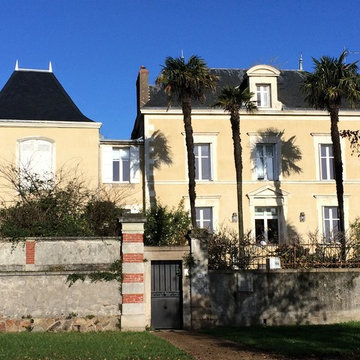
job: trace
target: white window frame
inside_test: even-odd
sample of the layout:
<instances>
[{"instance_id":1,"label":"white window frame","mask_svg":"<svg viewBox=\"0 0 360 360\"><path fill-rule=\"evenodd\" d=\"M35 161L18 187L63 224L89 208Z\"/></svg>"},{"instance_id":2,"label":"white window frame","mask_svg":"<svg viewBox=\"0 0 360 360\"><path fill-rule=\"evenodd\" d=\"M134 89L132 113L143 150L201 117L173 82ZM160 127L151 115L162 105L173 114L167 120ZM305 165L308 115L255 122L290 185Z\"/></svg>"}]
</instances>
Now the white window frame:
<instances>
[{"instance_id":1,"label":"white window frame","mask_svg":"<svg viewBox=\"0 0 360 360\"><path fill-rule=\"evenodd\" d=\"M194 132L193 134L194 144L210 144L210 164L211 180L195 180L199 183L213 181L217 181L218 176L217 153L217 140L218 132ZM187 155L186 148L185 133L182 133L184 140L184 145L185 161L186 161L184 169L185 170L184 175L184 179L188 179L188 170Z\"/></svg>"},{"instance_id":2,"label":"white window frame","mask_svg":"<svg viewBox=\"0 0 360 360\"><path fill-rule=\"evenodd\" d=\"M219 229L219 223L220 203L221 195L203 195L197 194L195 202L195 207L211 207L212 209L213 225L213 232L217 232ZM182 197L185 201L184 207L185 206L186 211L190 212L190 204L189 197L190 196L186 195Z\"/></svg>"},{"instance_id":3,"label":"white window frame","mask_svg":"<svg viewBox=\"0 0 360 360\"><path fill-rule=\"evenodd\" d=\"M101 158L102 184L127 184L131 183L133 184L140 183L140 170L139 145L123 145L125 146L117 145L109 145L101 144ZM130 154L130 181L113 181L113 148L129 148Z\"/></svg>"},{"instance_id":4,"label":"white window frame","mask_svg":"<svg viewBox=\"0 0 360 360\"><path fill-rule=\"evenodd\" d=\"M287 224L288 204L288 199L289 193L284 190L280 192L276 190L274 186L270 185L265 185L245 195L249 198L250 218L250 225L252 233L255 238L255 207L278 207L278 215L279 219L278 223L280 227L279 230L279 243L286 241L287 237L287 229L286 222Z\"/></svg>"},{"instance_id":5,"label":"white window frame","mask_svg":"<svg viewBox=\"0 0 360 360\"><path fill-rule=\"evenodd\" d=\"M262 181L275 181L279 179L277 168L278 159L277 152L277 148L276 143L257 143L255 146L255 169L257 176L257 180ZM273 174L273 179L268 179L267 176L267 166L266 157L267 159L266 152L266 146L269 146L270 144L273 148L273 162L272 160L273 166L272 170ZM257 165L257 148L261 145L263 149L264 167L264 176L263 178L259 178L258 170Z\"/></svg>"},{"instance_id":6,"label":"white window frame","mask_svg":"<svg viewBox=\"0 0 360 360\"><path fill-rule=\"evenodd\" d=\"M250 138L250 147L252 166L252 180L257 182L262 181L282 181L281 156L281 139L276 136L264 136L264 134L260 132L248 132L247 134ZM274 180L265 180L267 179L259 180L258 177L256 162L256 144L275 144L274 153Z\"/></svg>"},{"instance_id":7,"label":"white window frame","mask_svg":"<svg viewBox=\"0 0 360 360\"><path fill-rule=\"evenodd\" d=\"M326 182L334 182L334 179L330 179L322 180L321 167L321 158L320 145L332 145L331 137L330 133L309 133L313 137L314 149L314 155L316 176L315 177L317 181ZM346 178L346 156L344 139L340 137L340 142L342 155L343 169L343 180L347 179Z\"/></svg>"},{"instance_id":8,"label":"white window frame","mask_svg":"<svg viewBox=\"0 0 360 360\"><path fill-rule=\"evenodd\" d=\"M323 227L324 241L327 242L331 242L335 240L334 235L336 238L336 233L334 233L334 228L333 223L334 221L338 221L338 225L340 224L340 220L339 216L335 217L333 211L334 213L334 208L335 209L339 210L337 206L323 206L322 209ZM329 208L329 218L325 218L325 210ZM330 237L329 238L326 234L327 222L329 225L329 233Z\"/></svg>"},{"instance_id":9,"label":"white window frame","mask_svg":"<svg viewBox=\"0 0 360 360\"><path fill-rule=\"evenodd\" d=\"M330 146L332 149L333 145L331 144L319 144L319 159L320 165L319 163L320 171L320 179L323 181L335 180L334 173L334 155L330 156L330 150L329 152ZM323 174L322 163L323 158L326 162L326 174ZM333 177L331 177L330 169L331 167L331 160L333 163ZM324 156L321 154L322 150L321 152L322 147L325 147L326 151L326 155Z\"/></svg>"},{"instance_id":10,"label":"white window frame","mask_svg":"<svg viewBox=\"0 0 360 360\"><path fill-rule=\"evenodd\" d=\"M280 213L282 210L282 208L278 206L256 206L254 210L254 215L255 213L254 219L254 223L255 235L256 237L256 226L255 224L256 220L263 220L264 222L264 241L265 241L267 245L275 245L280 243L280 233L281 229L280 222L281 216L280 218ZM268 228L267 223L268 225L268 220L273 220L273 219L277 220L277 228L278 238L276 243L269 243L268 240L268 232L267 230ZM271 208L276 208L277 214L275 215L269 214L265 211L262 215L257 215L256 212L256 208L266 208L264 209Z\"/></svg>"},{"instance_id":11,"label":"white window frame","mask_svg":"<svg viewBox=\"0 0 360 360\"><path fill-rule=\"evenodd\" d=\"M50 144L51 150L51 155L50 153L51 160L50 167L50 171L47 177L46 178L55 176L56 170L56 145L54 140L50 138L38 136L34 137L28 137L22 138L17 140L16 150L17 166L20 170L21 172L21 169L24 164L22 164L21 153L21 148L24 143L28 141L33 141L38 142L40 141L45 142ZM38 174L41 178L43 174Z\"/></svg>"},{"instance_id":12,"label":"white window frame","mask_svg":"<svg viewBox=\"0 0 360 360\"><path fill-rule=\"evenodd\" d=\"M256 98L257 106L260 108L271 108L271 85L269 84L256 84Z\"/></svg>"},{"instance_id":13,"label":"white window frame","mask_svg":"<svg viewBox=\"0 0 360 360\"><path fill-rule=\"evenodd\" d=\"M209 206L203 206L199 207L195 207L196 210L199 210L200 215L200 219L196 218L196 223L197 223L199 228L206 228L204 225L205 220L210 222L210 227L208 230L209 232L213 232L214 231L214 227L213 218L214 220L213 211L213 207ZM211 215L210 219L208 219L204 218L204 211L205 209L210 210L210 215Z\"/></svg>"},{"instance_id":14,"label":"white window frame","mask_svg":"<svg viewBox=\"0 0 360 360\"><path fill-rule=\"evenodd\" d=\"M129 183L130 181L130 167L131 169L130 162L130 147L119 147L113 146L112 149L112 153L113 155L112 160L113 166L112 179L114 183ZM128 162L128 166L129 178L128 180L124 180L123 165L124 159L121 152L125 150L129 153L127 158ZM119 180L114 180L115 175L114 170L114 162L116 161L120 162L119 163ZM115 151L119 151L119 158L115 159Z\"/></svg>"},{"instance_id":15,"label":"white window frame","mask_svg":"<svg viewBox=\"0 0 360 360\"><path fill-rule=\"evenodd\" d=\"M212 164L211 157L212 149L211 143L194 143L194 150L197 145L199 150L200 150L198 154L195 153L195 167L198 168L198 177L197 179L195 175L195 180L198 181L211 181L212 179ZM203 158L209 158L209 171L210 173L208 178L204 178L203 173L203 167L201 166ZM205 147L203 146L207 146L209 155L207 156L203 155L202 152L202 147Z\"/></svg>"},{"instance_id":16,"label":"white window frame","mask_svg":"<svg viewBox=\"0 0 360 360\"><path fill-rule=\"evenodd\" d=\"M338 204L336 195L332 195L314 194L313 196L316 200L317 214L318 218L317 220L319 232L319 236L318 240L321 241L325 238L324 217L323 215L324 207L338 207ZM345 232L349 227L349 195L344 195L344 216Z\"/></svg>"}]
</instances>

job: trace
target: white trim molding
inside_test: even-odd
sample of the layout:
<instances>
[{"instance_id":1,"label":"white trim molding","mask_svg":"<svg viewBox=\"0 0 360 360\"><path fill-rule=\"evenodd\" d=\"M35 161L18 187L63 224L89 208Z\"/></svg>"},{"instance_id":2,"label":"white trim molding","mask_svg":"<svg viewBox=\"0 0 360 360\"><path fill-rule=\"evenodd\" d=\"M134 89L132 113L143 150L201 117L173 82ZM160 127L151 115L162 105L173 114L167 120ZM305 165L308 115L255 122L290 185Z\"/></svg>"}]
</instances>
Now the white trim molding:
<instances>
[{"instance_id":1,"label":"white trim molding","mask_svg":"<svg viewBox=\"0 0 360 360\"><path fill-rule=\"evenodd\" d=\"M325 180L321 180L320 151L320 145L324 144L328 145L332 145L331 134L329 133L309 133L313 138L314 148L315 170L316 170L315 179L322 182L335 183L335 179ZM344 139L340 138L341 149L343 166L343 180L347 179L346 178L346 159L345 146Z\"/></svg>"},{"instance_id":2,"label":"white trim molding","mask_svg":"<svg viewBox=\"0 0 360 360\"><path fill-rule=\"evenodd\" d=\"M336 195L324 194L325 195L319 194L313 194L313 196L316 200L316 204L318 223L318 227L320 234L321 237L323 237L325 232L324 233L323 214L323 207L328 206L337 207L338 205L337 197ZM349 195L344 195L344 219L345 231L350 228L349 227Z\"/></svg>"},{"instance_id":3,"label":"white trim molding","mask_svg":"<svg viewBox=\"0 0 360 360\"><path fill-rule=\"evenodd\" d=\"M269 185L265 185L251 192L246 195L249 200L250 212L250 217L251 221L250 228L253 234L255 235L255 207L277 207L279 211L278 214L280 225L280 242L286 241L287 235L287 231L286 222L288 210L288 199L289 193L283 190L276 189L274 186Z\"/></svg>"}]
</instances>

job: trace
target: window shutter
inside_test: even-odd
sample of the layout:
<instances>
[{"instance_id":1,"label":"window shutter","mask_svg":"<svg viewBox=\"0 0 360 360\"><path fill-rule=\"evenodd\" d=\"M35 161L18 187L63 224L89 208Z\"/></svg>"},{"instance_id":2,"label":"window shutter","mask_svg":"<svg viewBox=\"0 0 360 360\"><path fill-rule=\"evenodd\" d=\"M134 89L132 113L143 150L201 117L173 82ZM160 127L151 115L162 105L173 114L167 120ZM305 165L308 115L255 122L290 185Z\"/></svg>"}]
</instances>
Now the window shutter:
<instances>
[{"instance_id":1,"label":"window shutter","mask_svg":"<svg viewBox=\"0 0 360 360\"><path fill-rule=\"evenodd\" d=\"M27 141L22 141L20 144L20 167L25 170L30 171L30 170L32 163L32 157L34 153L35 149L35 141L33 140L25 140Z\"/></svg>"},{"instance_id":2,"label":"window shutter","mask_svg":"<svg viewBox=\"0 0 360 360\"><path fill-rule=\"evenodd\" d=\"M139 147L137 146L131 146L130 149L130 182L133 183L139 183L140 181L140 166L139 151Z\"/></svg>"},{"instance_id":3,"label":"window shutter","mask_svg":"<svg viewBox=\"0 0 360 360\"><path fill-rule=\"evenodd\" d=\"M102 182L105 183L109 183L113 182L113 177L112 179L113 171L113 151L112 146L108 146L104 145L106 146L101 146L102 156Z\"/></svg>"},{"instance_id":4,"label":"window shutter","mask_svg":"<svg viewBox=\"0 0 360 360\"><path fill-rule=\"evenodd\" d=\"M35 150L33 156L33 163L32 170L37 174L43 179L51 177L52 171L52 145L49 141L39 140L36 143Z\"/></svg>"}]
</instances>

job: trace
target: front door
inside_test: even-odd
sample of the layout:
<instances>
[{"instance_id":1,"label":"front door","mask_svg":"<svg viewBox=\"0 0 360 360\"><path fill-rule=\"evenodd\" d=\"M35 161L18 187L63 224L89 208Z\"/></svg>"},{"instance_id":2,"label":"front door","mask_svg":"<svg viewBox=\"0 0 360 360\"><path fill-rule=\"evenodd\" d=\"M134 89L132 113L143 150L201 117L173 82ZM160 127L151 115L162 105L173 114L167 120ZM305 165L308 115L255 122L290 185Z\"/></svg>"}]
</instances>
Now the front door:
<instances>
[{"instance_id":1,"label":"front door","mask_svg":"<svg viewBox=\"0 0 360 360\"><path fill-rule=\"evenodd\" d=\"M151 324L153 328L162 329L178 329L182 328L182 272L181 261L151 261Z\"/></svg>"}]
</instances>

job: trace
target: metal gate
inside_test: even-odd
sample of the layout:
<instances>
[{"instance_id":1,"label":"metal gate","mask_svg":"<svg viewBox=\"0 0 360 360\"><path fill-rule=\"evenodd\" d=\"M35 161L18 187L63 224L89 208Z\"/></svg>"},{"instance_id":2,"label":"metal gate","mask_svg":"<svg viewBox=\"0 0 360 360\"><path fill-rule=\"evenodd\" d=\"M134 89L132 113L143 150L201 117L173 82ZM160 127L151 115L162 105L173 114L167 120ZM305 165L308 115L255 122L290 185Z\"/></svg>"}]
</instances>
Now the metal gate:
<instances>
[{"instance_id":1,"label":"metal gate","mask_svg":"<svg viewBox=\"0 0 360 360\"><path fill-rule=\"evenodd\" d=\"M181 261L151 261L151 324L153 328L162 329L178 329L182 328L182 274Z\"/></svg>"}]
</instances>

